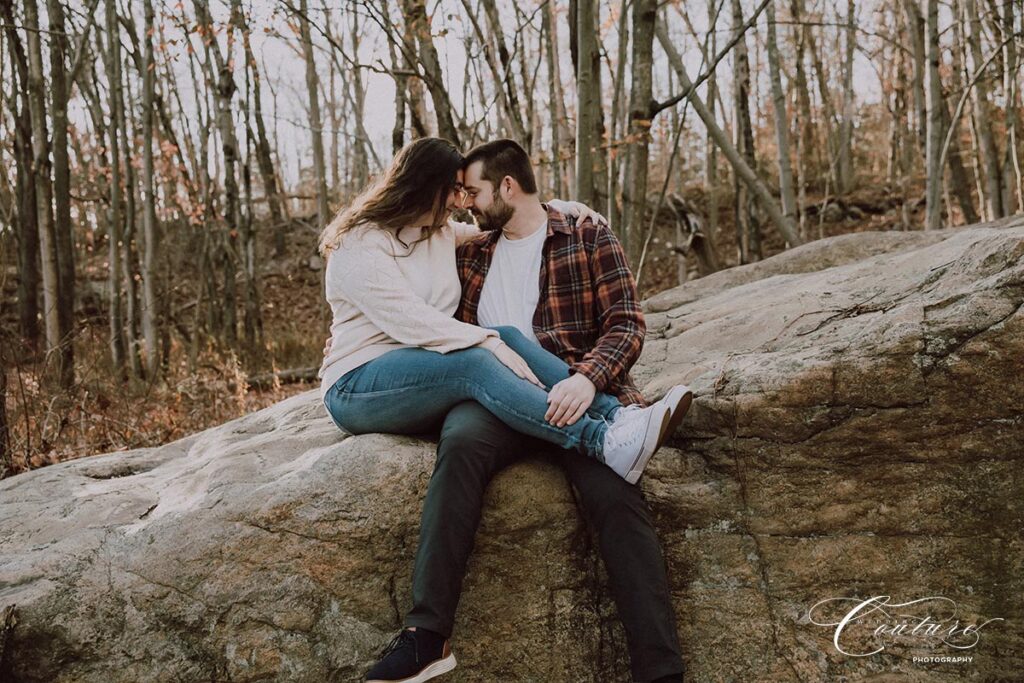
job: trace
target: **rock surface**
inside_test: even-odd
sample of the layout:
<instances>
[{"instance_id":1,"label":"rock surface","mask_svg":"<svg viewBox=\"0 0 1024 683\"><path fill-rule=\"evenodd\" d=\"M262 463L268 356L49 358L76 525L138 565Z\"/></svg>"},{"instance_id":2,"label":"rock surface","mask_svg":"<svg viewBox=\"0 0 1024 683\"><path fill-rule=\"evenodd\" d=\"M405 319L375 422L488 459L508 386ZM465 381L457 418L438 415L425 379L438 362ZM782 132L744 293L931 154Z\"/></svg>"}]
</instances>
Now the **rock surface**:
<instances>
[{"instance_id":1,"label":"rock surface","mask_svg":"<svg viewBox=\"0 0 1024 683\"><path fill-rule=\"evenodd\" d=\"M689 283L647 302L649 335L636 377L651 398L680 380L693 386L698 399L671 444L656 456L641 482L663 541L690 681L1019 681L1024 667L1024 545L1021 508L1024 497L1024 220L930 233L861 233L819 241L763 261ZM0 608L13 603L17 618L0 661L0 679L19 681L356 681L393 634L407 608L422 498L433 468L433 442L378 434L347 438L335 429L313 392L160 448L89 457L0 480ZM555 461L529 456L497 476L490 489L455 628L456 681L629 681L624 636L592 536L577 514L573 495ZM832 644L833 629L809 622L808 610L821 599L880 595L900 601L939 595L957 601L960 625L1002 618L985 626L974 649L911 649L906 638L867 658L841 655ZM842 640L848 651L868 652L878 646L852 627ZM971 655L968 664L912 662L913 654Z\"/></svg>"}]
</instances>

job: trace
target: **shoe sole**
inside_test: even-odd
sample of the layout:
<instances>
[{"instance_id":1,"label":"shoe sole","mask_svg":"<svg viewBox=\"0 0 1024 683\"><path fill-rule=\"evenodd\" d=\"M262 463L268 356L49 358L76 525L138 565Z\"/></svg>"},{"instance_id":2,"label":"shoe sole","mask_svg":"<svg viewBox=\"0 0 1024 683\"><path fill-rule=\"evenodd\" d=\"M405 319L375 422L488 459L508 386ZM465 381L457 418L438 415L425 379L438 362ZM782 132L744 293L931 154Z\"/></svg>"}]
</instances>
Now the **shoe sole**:
<instances>
[{"instance_id":1,"label":"shoe sole","mask_svg":"<svg viewBox=\"0 0 1024 683\"><path fill-rule=\"evenodd\" d=\"M670 418L668 426L663 438L666 439L672 436L680 426L684 417L692 405L693 395L692 391L688 387L684 387L680 389L674 388L664 397L663 401L668 405L670 412Z\"/></svg>"},{"instance_id":2,"label":"shoe sole","mask_svg":"<svg viewBox=\"0 0 1024 683\"><path fill-rule=\"evenodd\" d=\"M453 670L456 666L456 661L453 653L446 657L433 662L417 674L411 677L403 679L393 679L389 680L379 679L369 679L364 683L422 683L436 677Z\"/></svg>"},{"instance_id":3,"label":"shoe sole","mask_svg":"<svg viewBox=\"0 0 1024 683\"><path fill-rule=\"evenodd\" d=\"M668 406L663 405L660 414L654 413L648 423L643 446L640 454L627 473L625 480L630 484L636 484L642 475L645 468L651 458L657 451L667 432L671 414Z\"/></svg>"}]
</instances>

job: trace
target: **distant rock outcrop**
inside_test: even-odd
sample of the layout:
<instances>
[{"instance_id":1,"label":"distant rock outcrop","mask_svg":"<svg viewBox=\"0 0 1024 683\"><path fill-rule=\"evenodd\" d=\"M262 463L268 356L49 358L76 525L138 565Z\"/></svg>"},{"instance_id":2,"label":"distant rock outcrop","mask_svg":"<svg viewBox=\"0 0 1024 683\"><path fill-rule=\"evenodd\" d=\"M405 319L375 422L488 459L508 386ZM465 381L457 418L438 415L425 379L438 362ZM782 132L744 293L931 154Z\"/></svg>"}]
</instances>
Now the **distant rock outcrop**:
<instances>
[{"instance_id":1,"label":"distant rock outcrop","mask_svg":"<svg viewBox=\"0 0 1024 683\"><path fill-rule=\"evenodd\" d=\"M680 380L694 387L697 398L687 419L641 480L663 541L690 681L1018 681L1024 668L1024 371L1024 220L1002 224L933 232L854 234L818 241L765 260L688 283L647 301L649 336L635 376L651 398ZM3 649L0 678L17 681L356 681L394 633L408 605L421 502L432 470L434 444L407 437L339 434L312 391L246 417L158 448L88 457L0 480L0 608L13 603L17 620ZM556 462L531 456L500 474L491 485L457 620L454 647L460 665L445 681L629 681L624 638L596 548ZM844 656L833 645L834 628L812 624L807 611L822 599L881 595L901 601L939 595L957 602L959 626L991 620L972 649L909 647L914 638L879 640L852 627L842 639L849 651L886 650L867 657ZM973 656L964 664L914 662L914 654Z\"/></svg>"}]
</instances>

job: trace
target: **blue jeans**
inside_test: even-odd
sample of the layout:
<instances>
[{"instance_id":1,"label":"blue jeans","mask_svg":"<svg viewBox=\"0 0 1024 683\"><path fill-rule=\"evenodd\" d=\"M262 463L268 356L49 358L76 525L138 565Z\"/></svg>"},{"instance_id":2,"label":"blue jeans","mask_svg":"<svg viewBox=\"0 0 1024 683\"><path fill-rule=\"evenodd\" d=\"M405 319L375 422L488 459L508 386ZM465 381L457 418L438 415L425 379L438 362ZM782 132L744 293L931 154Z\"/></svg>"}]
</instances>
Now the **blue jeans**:
<instances>
[{"instance_id":1,"label":"blue jeans","mask_svg":"<svg viewBox=\"0 0 1024 683\"><path fill-rule=\"evenodd\" d=\"M440 423L451 408L465 400L475 400L513 429L568 449L575 449L603 461L603 442L608 425L621 405L615 397L599 392L587 412L575 424L558 427L545 420L548 392L554 384L569 376L569 367L565 362L528 339L513 327L496 327L503 341L522 356L547 389L542 389L517 375L488 350L477 347L442 354L422 348L406 348L393 350L343 375L328 391L324 399L327 410L338 427L353 434L376 432L414 434L430 431Z\"/></svg>"}]
</instances>

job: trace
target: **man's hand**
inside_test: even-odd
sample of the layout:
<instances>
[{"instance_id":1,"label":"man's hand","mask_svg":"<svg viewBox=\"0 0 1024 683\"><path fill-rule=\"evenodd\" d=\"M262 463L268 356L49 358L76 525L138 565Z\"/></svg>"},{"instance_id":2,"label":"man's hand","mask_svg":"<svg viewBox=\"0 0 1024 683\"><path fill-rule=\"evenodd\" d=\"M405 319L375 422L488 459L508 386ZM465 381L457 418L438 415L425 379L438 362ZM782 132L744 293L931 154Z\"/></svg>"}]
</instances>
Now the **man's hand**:
<instances>
[{"instance_id":1,"label":"man's hand","mask_svg":"<svg viewBox=\"0 0 1024 683\"><path fill-rule=\"evenodd\" d=\"M324 357L326 358L330 351L332 341L332 337L328 336L326 340L323 352Z\"/></svg>"},{"instance_id":2,"label":"man's hand","mask_svg":"<svg viewBox=\"0 0 1024 683\"><path fill-rule=\"evenodd\" d=\"M596 388L592 381L582 374L576 373L561 381L554 386L549 393L548 398L549 406L545 415L545 419L552 424L559 427L573 424L583 415L593 402L596 392Z\"/></svg>"}]
</instances>

